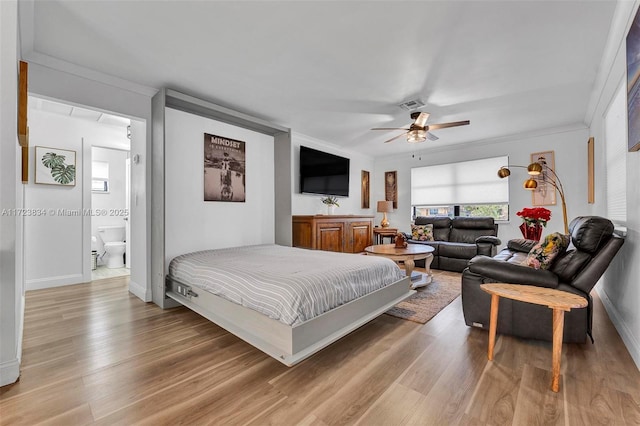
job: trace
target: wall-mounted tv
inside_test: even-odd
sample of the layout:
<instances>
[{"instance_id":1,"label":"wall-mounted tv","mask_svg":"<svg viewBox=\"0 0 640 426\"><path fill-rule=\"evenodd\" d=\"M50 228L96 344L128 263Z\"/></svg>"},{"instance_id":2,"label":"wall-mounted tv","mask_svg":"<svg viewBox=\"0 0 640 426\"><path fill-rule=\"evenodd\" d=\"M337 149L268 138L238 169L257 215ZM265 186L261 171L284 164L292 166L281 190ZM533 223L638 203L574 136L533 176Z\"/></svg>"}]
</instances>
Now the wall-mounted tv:
<instances>
[{"instance_id":1,"label":"wall-mounted tv","mask_svg":"<svg viewBox=\"0 0 640 426\"><path fill-rule=\"evenodd\" d=\"M300 192L326 195L345 196L349 196L349 176L350 160L346 158L313 149L301 145L300 150Z\"/></svg>"}]
</instances>

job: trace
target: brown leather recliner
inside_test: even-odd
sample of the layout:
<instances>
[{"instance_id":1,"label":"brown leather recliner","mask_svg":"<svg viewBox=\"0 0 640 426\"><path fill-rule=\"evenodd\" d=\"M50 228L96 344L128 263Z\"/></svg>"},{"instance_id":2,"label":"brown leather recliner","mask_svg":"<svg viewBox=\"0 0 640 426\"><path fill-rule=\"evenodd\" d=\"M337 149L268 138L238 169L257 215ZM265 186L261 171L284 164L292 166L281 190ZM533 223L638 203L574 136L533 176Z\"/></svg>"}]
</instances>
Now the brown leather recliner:
<instances>
[{"instance_id":1,"label":"brown leather recliner","mask_svg":"<svg viewBox=\"0 0 640 426\"><path fill-rule=\"evenodd\" d=\"M462 298L464 318L467 325L488 329L489 323L491 296L480 288L480 284L494 282L532 285L557 289L584 296L590 302L586 308L574 309L565 313L564 342L585 342L587 335L591 337L592 314L592 298L589 294L623 244L624 239L613 233L614 225L607 219L595 216L576 217L569 225L571 244L566 252L557 258L549 270L537 270L521 264L531 249L538 242L524 239L510 240L505 248L494 257L477 256L472 259L462 275ZM552 341L552 310L546 307L512 300L500 297L499 313L497 329L498 333L548 341Z\"/></svg>"}]
</instances>

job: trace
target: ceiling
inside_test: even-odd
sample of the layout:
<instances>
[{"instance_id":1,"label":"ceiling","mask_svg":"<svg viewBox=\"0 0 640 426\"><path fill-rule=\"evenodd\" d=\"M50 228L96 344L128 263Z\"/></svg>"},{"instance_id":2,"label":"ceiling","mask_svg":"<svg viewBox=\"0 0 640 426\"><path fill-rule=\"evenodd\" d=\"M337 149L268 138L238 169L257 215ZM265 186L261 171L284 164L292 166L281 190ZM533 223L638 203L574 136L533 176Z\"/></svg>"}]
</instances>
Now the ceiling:
<instances>
[{"instance_id":1,"label":"ceiling","mask_svg":"<svg viewBox=\"0 0 640 426\"><path fill-rule=\"evenodd\" d=\"M108 126L115 130L115 135L121 135L110 139L106 138L100 141L100 146L103 147L130 151L130 139L127 137L131 120L127 118L110 114L92 109L83 108L65 103L50 100L33 96L29 96L28 101L29 111L34 110L41 111L52 114L61 115L76 120L80 120L98 124L104 126Z\"/></svg>"},{"instance_id":2,"label":"ceiling","mask_svg":"<svg viewBox=\"0 0 640 426\"><path fill-rule=\"evenodd\" d=\"M31 52L154 88L169 87L291 128L297 132L373 156L387 155L557 128L583 123L616 5L615 1L302 1L294 2L254 1L45 1L20 0L22 53L27 60ZM419 110L432 113L427 124L470 119L471 125L432 132L441 140L410 145L402 138L388 144L382 143L398 132L370 131L371 127L404 127L411 122L408 112L397 105L416 98L427 104Z\"/></svg>"},{"instance_id":3,"label":"ceiling","mask_svg":"<svg viewBox=\"0 0 640 426\"><path fill-rule=\"evenodd\" d=\"M89 109L41 98L30 96L28 100L29 108L74 118L122 128L126 131L126 128L130 125L131 120L127 118L109 114L95 110Z\"/></svg>"}]
</instances>

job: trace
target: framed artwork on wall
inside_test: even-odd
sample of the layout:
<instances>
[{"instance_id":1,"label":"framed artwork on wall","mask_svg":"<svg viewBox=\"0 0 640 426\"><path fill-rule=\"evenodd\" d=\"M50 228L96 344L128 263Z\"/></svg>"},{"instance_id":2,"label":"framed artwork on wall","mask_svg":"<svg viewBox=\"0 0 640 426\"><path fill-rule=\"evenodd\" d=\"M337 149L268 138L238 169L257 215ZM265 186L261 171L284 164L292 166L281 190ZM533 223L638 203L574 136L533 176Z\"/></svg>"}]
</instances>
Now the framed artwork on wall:
<instances>
[{"instance_id":1,"label":"framed artwork on wall","mask_svg":"<svg viewBox=\"0 0 640 426\"><path fill-rule=\"evenodd\" d=\"M627 85L627 104L628 126L628 151L636 151L640 150L640 16L640 12L637 12L626 38Z\"/></svg>"},{"instance_id":2,"label":"framed artwork on wall","mask_svg":"<svg viewBox=\"0 0 640 426\"><path fill-rule=\"evenodd\" d=\"M69 186L75 186L76 182L76 152L71 150L67 150L55 148L35 146L35 183L42 184Z\"/></svg>"},{"instance_id":3,"label":"framed artwork on wall","mask_svg":"<svg viewBox=\"0 0 640 426\"><path fill-rule=\"evenodd\" d=\"M204 201L245 202L245 166L246 160L245 142L224 137L204 133Z\"/></svg>"},{"instance_id":4,"label":"framed artwork on wall","mask_svg":"<svg viewBox=\"0 0 640 426\"><path fill-rule=\"evenodd\" d=\"M546 166L557 172L555 165L554 151L546 151L542 152L531 153L530 163L537 162L543 165L543 172L537 176L531 176L537 181L537 188L532 191L532 205L535 206L556 205L556 189L550 182L553 178L544 166Z\"/></svg>"},{"instance_id":5,"label":"framed artwork on wall","mask_svg":"<svg viewBox=\"0 0 640 426\"><path fill-rule=\"evenodd\" d=\"M389 171L385 173L385 201L393 201L393 208L397 210L397 171Z\"/></svg>"},{"instance_id":6,"label":"framed artwork on wall","mask_svg":"<svg viewBox=\"0 0 640 426\"><path fill-rule=\"evenodd\" d=\"M363 170L361 172L361 209L370 209L370 175L369 171Z\"/></svg>"}]
</instances>

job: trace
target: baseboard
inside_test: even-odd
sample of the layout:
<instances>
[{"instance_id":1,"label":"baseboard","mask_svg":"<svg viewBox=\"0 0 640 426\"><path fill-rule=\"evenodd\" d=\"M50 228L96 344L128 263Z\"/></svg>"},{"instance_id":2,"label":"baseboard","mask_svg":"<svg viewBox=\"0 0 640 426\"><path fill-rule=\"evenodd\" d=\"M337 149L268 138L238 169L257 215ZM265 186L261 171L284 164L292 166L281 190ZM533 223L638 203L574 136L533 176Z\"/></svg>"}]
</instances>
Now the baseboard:
<instances>
[{"instance_id":1,"label":"baseboard","mask_svg":"<svg viewBox=\"0 0 640 426\"><path fill-rule=\"evenodd\" d=\"M616 329L620 335L626 347L634 361L638 369L640 370L640 343L629 329L618 312L618 311L604 291L600 288L596 288L596 291L601 300L610 319Z\"/></svg>"},{"instance_id":2,"label":"baseboard","mask_svg":"<svg viewBox=\"0 0 640 426\"><path fill-rule=\"evenodd\" d=\"M27 280L25 288L26 291L50 288L68 285L77 284L85 282L82 274L73 274L64 276L50 277L44 278L31 280Z\"/></svg>"},{"instance_id":3,"label":"baseboard","mask_svg":"<svg viewBox=\"0 0 640 426\"><path fill-rule=\"evenodd\" d=\"M20 363L17 358L10 361L0 364L0 386L3 386L14 383L18 380L20 372Z\"/></svg>"},{"instance_id":4,"label":"baseboard","mask_svg":"<svg viewBox=\"0 0 640 426\"><path fill-rule=\"evenodd\" d=\"M130 280L129 285L129 291L136 296L145 302L151 302L152 300L151 290L146 287L147 286L142 286L134 281Z\"/></svg>"}]
</instances>

